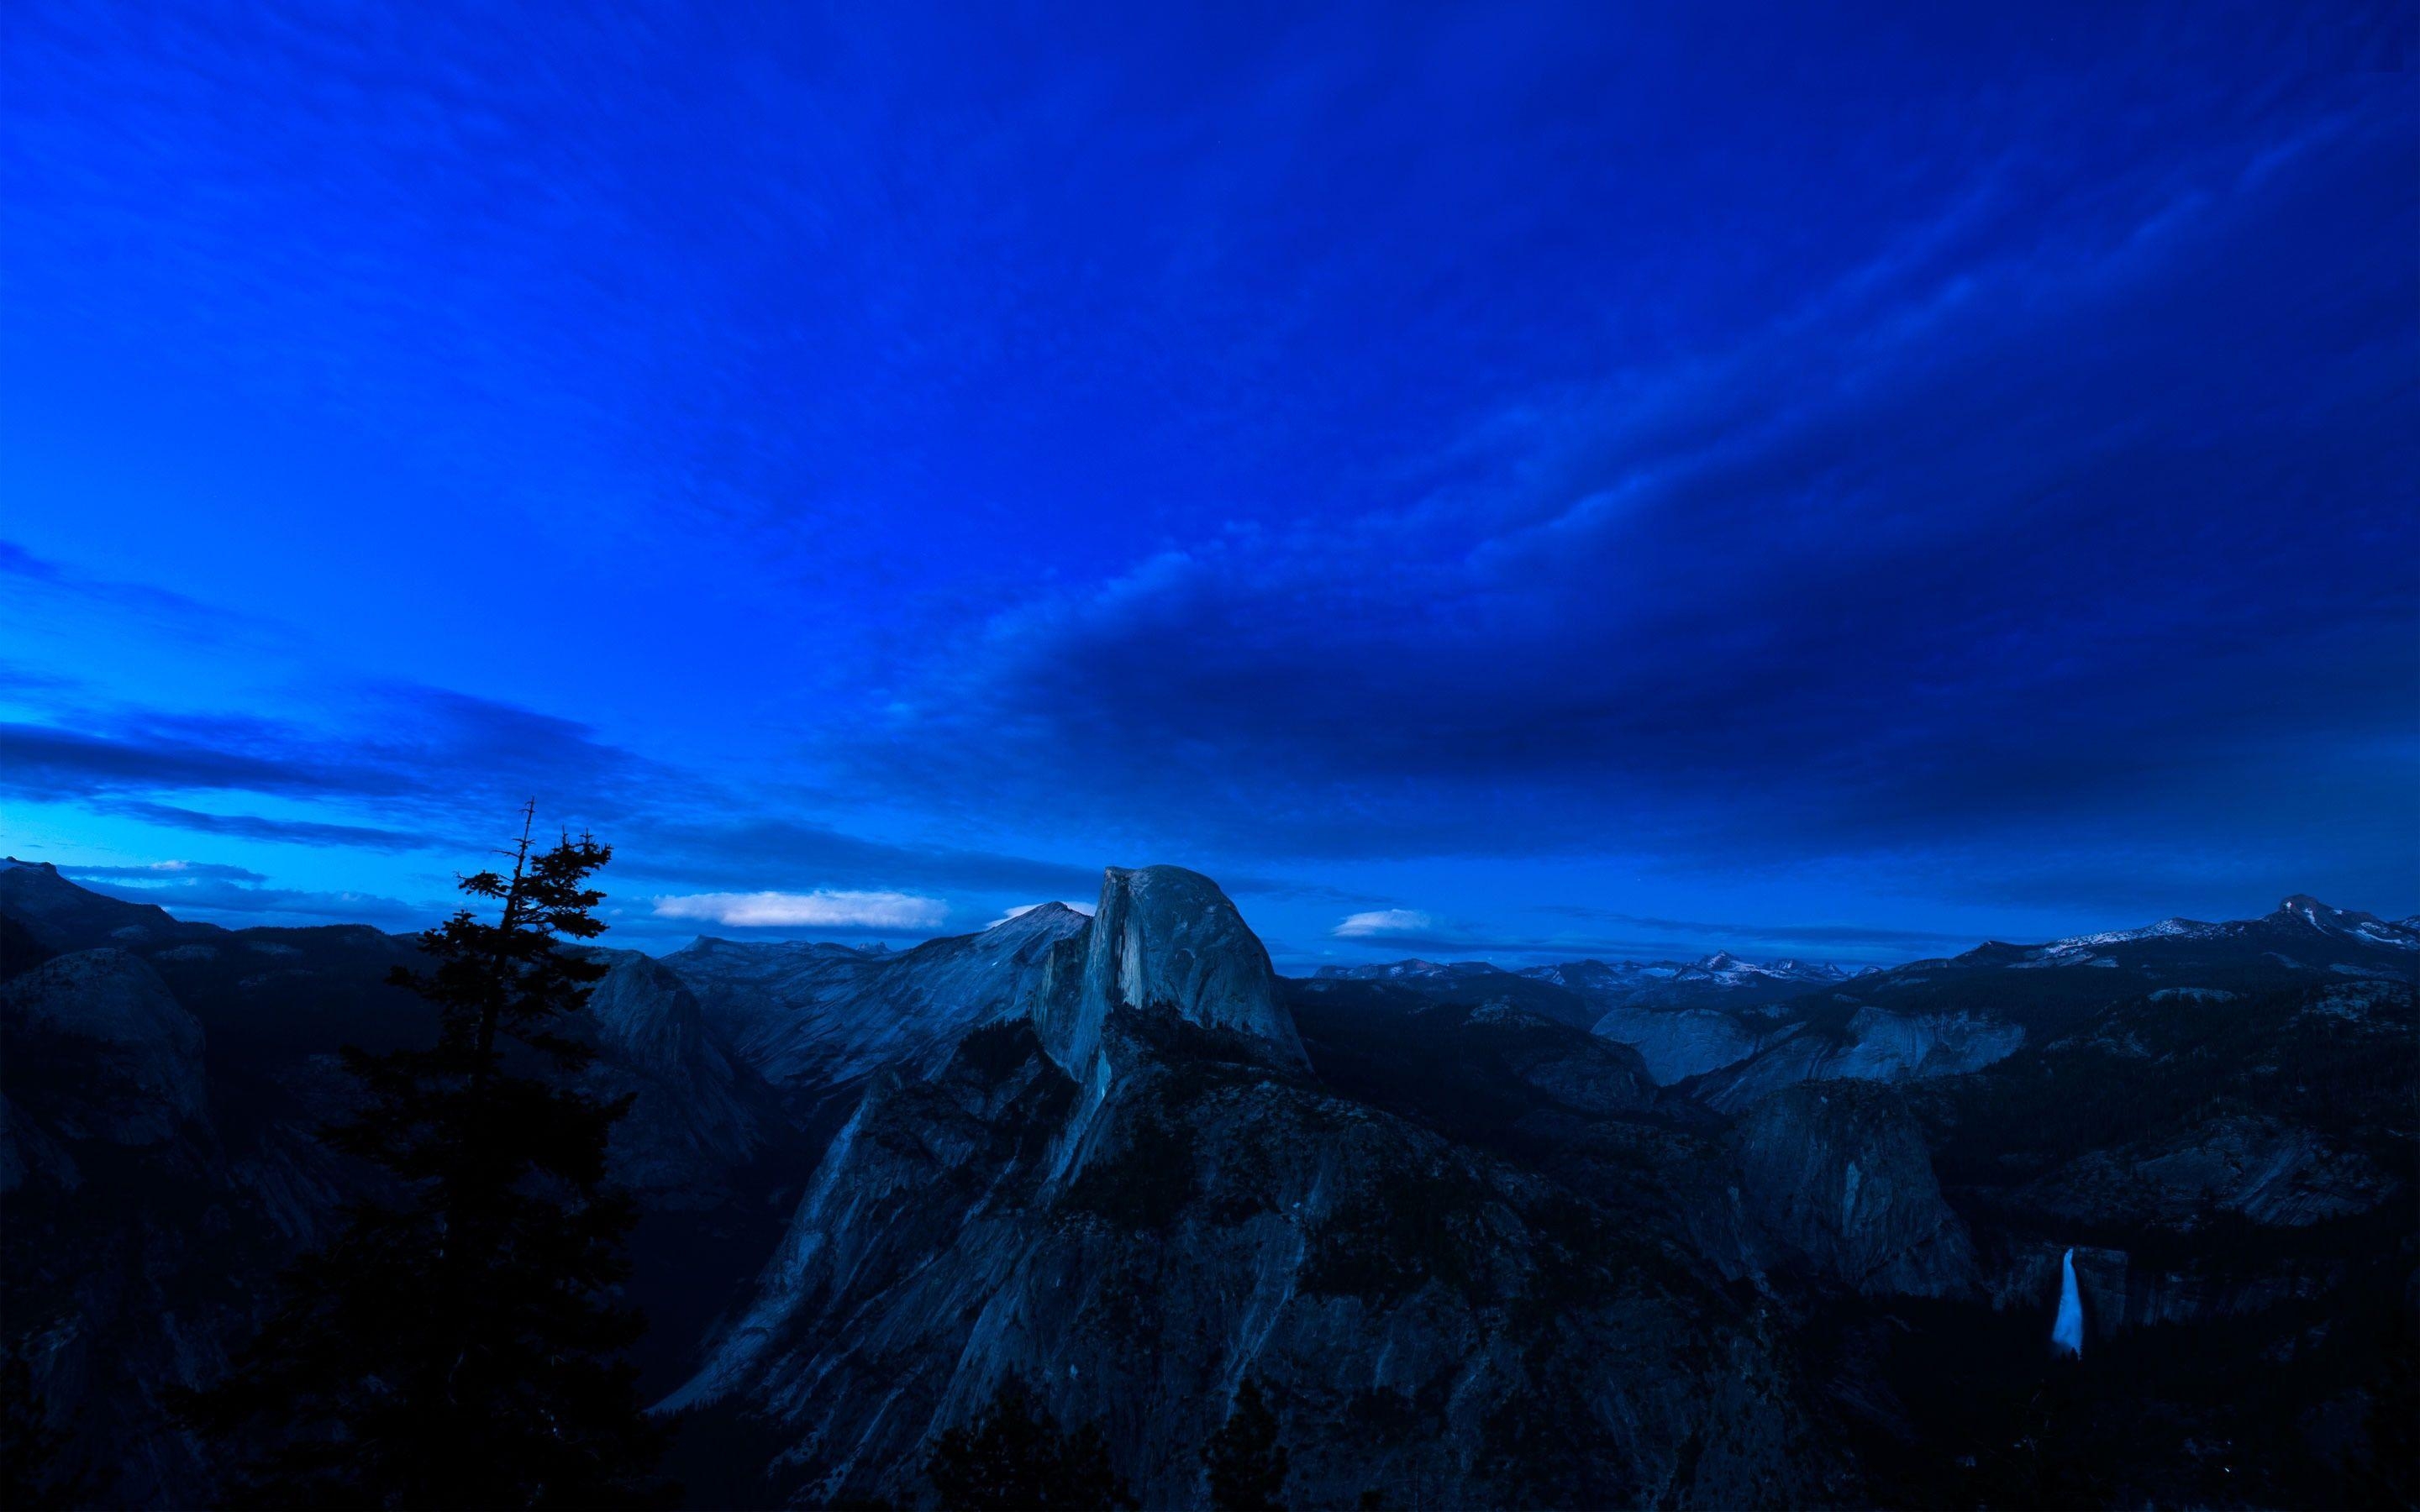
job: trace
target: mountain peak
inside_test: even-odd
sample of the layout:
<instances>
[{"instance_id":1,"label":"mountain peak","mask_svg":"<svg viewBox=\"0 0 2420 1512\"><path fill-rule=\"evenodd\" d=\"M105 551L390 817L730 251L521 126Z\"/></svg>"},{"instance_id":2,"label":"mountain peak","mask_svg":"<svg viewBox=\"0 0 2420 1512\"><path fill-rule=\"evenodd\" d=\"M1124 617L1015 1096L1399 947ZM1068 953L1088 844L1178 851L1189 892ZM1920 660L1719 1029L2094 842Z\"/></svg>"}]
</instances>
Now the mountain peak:
<instances>
[{"instance_id":1,"label":"mountain peak","mask_svg":"<svg viewBox=\"0 0 2420 1512\"><path fill-rule=\"evenodd\" d=\"M78 885L48 862L29 862L11 856L0 861L0 909L9 913L48 953L59 953L147 939L162 940L219 933L217 926L179 921L155 903L130 901Z\"/></svg>"},{"instance_id":2,"label":"mountain peak","mask_svg":"<svg viewBox=\"0 0 2420 1512\"><path fill-rule=\"evenodd\" d=\"M1112 1009L1168 1007L1196 1025L1236 1032L1264 1043L1279 1059L1293 1067L1307 1059L1292 1020L1275 999L1276 976L1264 948L1215 881L1178 867L1108 868L1086 943L1080 997L1067 1013L1048 1013L1040 1025L1046 1046L1062 1066L1080 1076L1087 1073Z\"/></svg>"},{"instance_id":3,"label":"mountain peak","mask_svg":"<svg viewBox=\"0 0 2420 1512\"><path fill-rule=\"evenodd\" d=\"M2282 921L2296 920L2323 933L2371 946L2404 950L2420 949L2420 931L2415 931L2411 922L2394 923L2366 912L2335 908L2304 893L2286 897L2270 918Z\"/></svg>"},{"instance_id":4,"label":"mountain peak","mask_svg":"<svg viewBox=\"0 0 2420 1512\"><path fill-rule=\"evenodd\" d=\"M984 935L1001 939L1023 939L1038 935L1060 939L1080 932L1089 922L1088 915L1062 902L1051 901L1015 910L982 932Z\"/></svg>"}]
</instances>

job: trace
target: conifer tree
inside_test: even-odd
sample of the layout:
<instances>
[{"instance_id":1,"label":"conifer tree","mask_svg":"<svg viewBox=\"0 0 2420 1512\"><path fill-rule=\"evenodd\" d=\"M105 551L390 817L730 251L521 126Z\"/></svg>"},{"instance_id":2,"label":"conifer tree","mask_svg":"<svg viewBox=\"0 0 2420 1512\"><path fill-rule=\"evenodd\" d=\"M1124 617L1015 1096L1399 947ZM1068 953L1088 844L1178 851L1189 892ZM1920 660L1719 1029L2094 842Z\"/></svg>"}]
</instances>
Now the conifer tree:
<instances>
[{"instance_id":1,"label":"conifer tree","mask_svg":"<svg viewBox=\"0 0 2420 1512\"><path fill-rule=\"evenodd\" d=\"M1003 1380L974 1423L943 1431L927 1462L926 1473L946 1512L1050 1512L1060 1508L1090 1512L1140 1506L1125 1482L1113 1471L1098 1425L1088 1424L1071 1433L1063 1431L1023 1379L1013 1374Z\"/></svg>"},{"instance_id":2,"label":"conifer tree","mask_svg":"<svg viewBox=\"0 0 2420 1512\"><path fill-rule=\"evenodd\" d=\"M664 1505L670 1490L653 1476L663 1431L642 1412L625 1352L644 1323L614 1300L636 1209L606 1178L607 1137L628 1101L600 1102L568 1084L592 1053L565 1031L606 967L560 948L602 933L589 879L612 856L586 834L533 854L530 808L508 876L488 870L458 880L461 892L498 910L491 922L466 907L419 938L435 967L425 975L398 967L393 980L436 1007L434 1044L374 1054L348 1045L342 1057L365 1093L358 1115L322 1136L392 1177L395 1199L355 1205L335 1240L288 1272L283 1304L221 1384L187 1401L188 1415L204 1429L256 1449L230 1490L244 1504L447 1508Z\"/></svg>"},{"instance_id":3,"label":"conifer tree","mask_svg":"<svg viewBox=\"0 0 2420 1512\"><path fill-rule=\"evenodd\" d=\"M1283 1489L1289 1468L1288 1452L1279 1440L1277 1419L1257 1379L1248 1378L1241 1384L1231 1415L1204 1448L1203 1466L1211 1505L1222 1512L1267 1512L1283 1507Z\"/></svg>"}]
</instances>

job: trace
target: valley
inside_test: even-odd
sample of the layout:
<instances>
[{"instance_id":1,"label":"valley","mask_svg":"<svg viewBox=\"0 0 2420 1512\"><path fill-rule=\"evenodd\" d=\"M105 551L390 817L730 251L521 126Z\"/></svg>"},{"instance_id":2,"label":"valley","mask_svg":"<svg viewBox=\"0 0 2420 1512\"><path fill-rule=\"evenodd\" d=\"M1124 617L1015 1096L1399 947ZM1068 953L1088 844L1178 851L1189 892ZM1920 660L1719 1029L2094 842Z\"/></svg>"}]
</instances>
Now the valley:
<instances>
[{"instance_id":1,"label":"valley","mask_svg":"<svg viewBox=\"0 0 2420 1512\"><path fill-rule=\"evenodd\" d=\"M1415 961L1286 979L1212 879L1158 866L1107 871L1092 914L1055 904L907 950L707 938L659 957L610 949L582 1024L594 1089L632 1100L612 1140L613 1174L642 1206L628 1291L652 1321L637 1357L654 1411L680 1427L671 1465L695 1505L923 1504L930 1447L1015 1378L1063 1423L1098 1425L1115 1468L1148 1506L1200 1504L1202 1452L1248 1380L1264 1389L1290 1456L1289 1505L2366 1504L2412 1494L2417 928L2292 897L2263 918L1976 949L1861 974L1792 962L1569 963L1522 971ZM414 942L365 927L221 930L78 887L47 865L0 863L0 1174L8 1336L48 1414L115 1504L196 1505L216 1489L210 1455L169 1412L173 1387L207 1384L272 1304L276 1273L379 1182L313 1137L349 1096L334 1051L425 1034L425 1005L383 982ZM2055 1357L2050 1335L2071 1249L2085 1330L2079 1357Z\"/></svg>"}]
</instances>

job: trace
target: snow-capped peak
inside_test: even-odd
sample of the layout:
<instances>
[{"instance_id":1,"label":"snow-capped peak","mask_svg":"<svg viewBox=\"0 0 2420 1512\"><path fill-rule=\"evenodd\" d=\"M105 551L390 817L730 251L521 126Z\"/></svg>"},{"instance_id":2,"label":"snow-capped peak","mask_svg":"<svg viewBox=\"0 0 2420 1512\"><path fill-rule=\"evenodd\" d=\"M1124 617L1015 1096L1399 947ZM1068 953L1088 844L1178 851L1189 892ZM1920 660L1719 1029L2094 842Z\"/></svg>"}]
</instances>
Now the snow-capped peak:
<instances>
[{"instance_id":1,"label":"snow-capped peak","mask_svg":"<svg viewBox=\"0 0 2420 1512\"><path fill-rule=\"evenodd\" d=\"M2324 933L2353 938L2372 945L2399 949L2420 949L2420 934L2406 925L2390 922L2368 913L2335 908L2308 895L2295 894L2283 900L2273 918L2279 917L2299 920Z\"/></svg>"}]
</instances>

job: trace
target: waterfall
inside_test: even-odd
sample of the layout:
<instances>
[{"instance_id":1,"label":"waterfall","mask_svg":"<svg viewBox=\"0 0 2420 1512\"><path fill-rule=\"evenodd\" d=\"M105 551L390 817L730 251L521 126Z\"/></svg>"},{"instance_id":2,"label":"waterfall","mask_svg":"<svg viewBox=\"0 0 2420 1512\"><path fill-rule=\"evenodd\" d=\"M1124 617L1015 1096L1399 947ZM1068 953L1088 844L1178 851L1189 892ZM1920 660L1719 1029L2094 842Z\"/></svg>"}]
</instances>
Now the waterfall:
<instances>
[{"instance_id":1,"label":"waterfall","mask_svg":"<svg viewBox=\"0 0 2420 1512\"><path fill-rule=\"evenodd\" d=\"M2071 1247L2065 1253L2062 1264L2061 1291L2052 1335L2052 1343L2055 1353L2080 1358L2084 1341L2084 1319L2073 1258L2073 1252Z\"/></svg>"}]
</instances>

